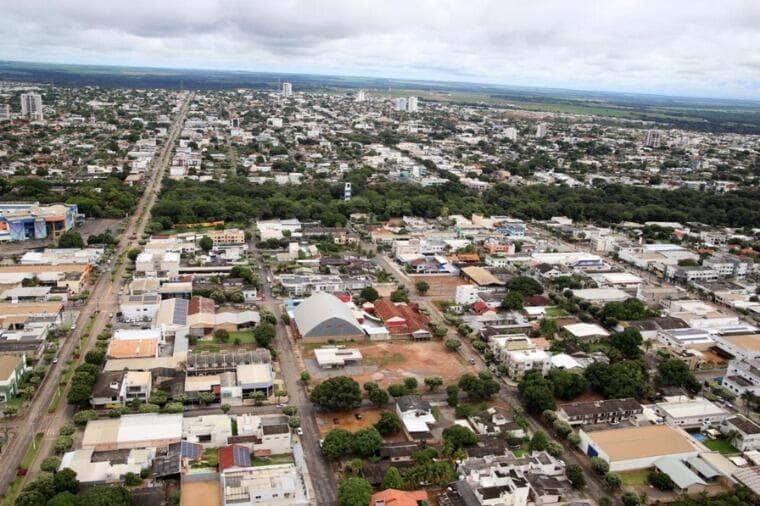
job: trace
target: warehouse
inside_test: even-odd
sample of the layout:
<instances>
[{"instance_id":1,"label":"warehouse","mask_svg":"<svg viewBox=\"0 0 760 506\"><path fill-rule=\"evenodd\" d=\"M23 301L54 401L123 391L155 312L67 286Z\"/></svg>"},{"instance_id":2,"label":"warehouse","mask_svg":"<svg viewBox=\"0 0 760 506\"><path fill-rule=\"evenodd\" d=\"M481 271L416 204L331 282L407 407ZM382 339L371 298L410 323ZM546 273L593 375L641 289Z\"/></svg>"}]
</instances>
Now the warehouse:
<instances>
[{"instance_id":1,"label":"warehouse","mask_svg":"<svg viewBox=\"0 0 760 506\"><path fill-rule=\"evenodd\" d=\"M82 441L82 449L93 449L97 451L107 451L138 448L156 447L161 448L180 441L182 436L183 419L182 414L160 414L150 413L125 415L115 419L105 419L88 421Z\"/></svg>"},{"instance_id":2,"label":"warehouse","mask_svg":"<svg viewBox=\"0 0 760 506\"><path fill-rule=\"evenodd\" d=\"M365 335L361 326L352 313L348 305L334 295L324 292L317 292L297 306L294 311L294 322L297 332L304 341L311 342L322 342L330 340L337 340L364 339Z\"/></svg>"}]
</instances>

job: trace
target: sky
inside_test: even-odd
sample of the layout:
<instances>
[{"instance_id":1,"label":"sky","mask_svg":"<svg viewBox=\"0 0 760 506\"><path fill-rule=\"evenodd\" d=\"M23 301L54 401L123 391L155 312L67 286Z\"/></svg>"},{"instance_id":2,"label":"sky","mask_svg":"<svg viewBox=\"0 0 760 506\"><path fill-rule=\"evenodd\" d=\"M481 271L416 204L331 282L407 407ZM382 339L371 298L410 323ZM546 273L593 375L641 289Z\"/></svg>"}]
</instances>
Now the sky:
<instances>
[{"instance_id":1,"label":"sky","mask_svg":"<svg viewBox=\"0 0 760 506\"><path fill-rule=\"evenodd\" d=\"M0 0L0 59L44 62L330 74L435 80L608 91L621 91L708 97L760 99L760 0L519 0L129 0Z\"/></svg>"}]
</instances>

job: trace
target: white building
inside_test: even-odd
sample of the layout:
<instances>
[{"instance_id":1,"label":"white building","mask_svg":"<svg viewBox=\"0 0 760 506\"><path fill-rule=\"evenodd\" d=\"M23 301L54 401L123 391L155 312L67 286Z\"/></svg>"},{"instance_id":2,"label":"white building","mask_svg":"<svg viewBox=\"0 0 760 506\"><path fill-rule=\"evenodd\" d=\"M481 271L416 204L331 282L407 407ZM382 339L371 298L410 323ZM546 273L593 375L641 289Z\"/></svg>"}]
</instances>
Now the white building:
<instances>
[{"instance_id":1,"label":"white building","mask_svg":"<svg viewBox=\"0 0 760 506\"><path fill-rule=\"evenodd\" d=\"M714 343L710 333L704 330L692 328L660 330L657 333L657 339L667 346L677 351L682 352L690 349L695 350L705 350L711 347Z\"/></svg>"},{"instance_id":2,"label":"white building","mask_svg":"<svg viewBox=\"0 0 760 506\"><path fill-rule=\"evenodd\" d=\"M676 397L674 398L668 398L663 402L655 404L653 408L654 412L663 418L668 425L686 428L695 428L708 427L712 425L718 425L731 415L724 409L702 397L698 397L691 399L684 397Z\"/></svg>"},{"instance_id":3,"label":"white building","mask_svg":"<svg viewBox=\"0 0 760 506\"><path fill-rule=\"evenodd\" d=\"M324 369L341 367L358 364L363 359L361 352L357 349L349 349L344 347L332 346L325 346L314 350L315 357L320 368Z\"/></svg>"},{"instance_id":4,"label":"white building","mask_svg":"<svg viewBox=\"0 0 760 506\"><path fill-rule=\"evenodd\" d=\"M547 125L544 123L539 123L536 128L535 138L542 138L546 135L547 131Z\"/></svg>"},{"instance_id":5,"label":"white building","mask_svg":"<svg viewBox=\"0 0 760 506\"><path fill-rule=\"evenodd\" d=\"M150 396L152 385L152 377L150 371L127 371L124 375L120 388L119 398L122 404L127 404L135 400L146 403Z\"/></svg>"},{"instance_id":6,"label":"white building","mask_svg":"<svg viewBox=\"0 0 760 506\"><path fill-rule=\"evenodd\" d=\"M742 415L729 418L723 421L720 428L722 433L728 435L732 435L732 445L743 452L755 450L760 450L760 425Z\"/></svg>"},{"instance_id":7,"label":"white building","mask_svg":"<svg viewBox=\"0 0 760 506\"><path fill-rule=\"evenodd\" d=\"M401 112L406 111L407 107L407 99L403 97L400 97L393 100L394 108L397 111Z\"/></svg>"},{"instance_id":8,"label":"white building","mask_svg":"<svg viewBox=\"0 0 760 506\"><path fill-rule=\"evenodd\" d=\"M274 506L306 506L310 505L308 490L303 475L295 464L282 464L278 465L228 469L220 474L222 494L222 504L225 506L234 504L234 506L264 504Z\"/></svg>"},{"instance_id":9,"label":"white building","mask_svg":"<svg viewBox=\"0 0 760 506\"><path fill-rule=\"evenodd\" d=\"M292 84L293 83L287 82L283 82L282 85L281 95L286 98L291 96L293 95Z\"/></svg>"},{"instance_id":10,"label":"white building","mask_svg":"<svg viewBox=\"0 0 760 506\"><path fill-rule=\"evenodd\" d=\"M27 117L33 120L43 120L43 108L41 94L31 92L29 93L25 93L20 95L21 111L22 117Z\"/></svg>"},{"instance_id":11,"label":"white building","mask_svg":"<svg viewBox=\"0 0 760 506\"><path fill-rule=\"evenodd\" d=\"M430 403L418 396L410 395L397 398L396 405L396 412L402 422L407 433L414 439L424 439L431 437L430 430L430 426L435 424L436 420L433 415Z\"/></svg>"},{"instance_id":12,"label":"white building","mask_svg":"<svg viewBox=\"0 0 760 506\"><path fill-rule=\"evenodd\" d=\"M183 440L193 443L201 444L205 448L219 448L228 444L228 440L233 434L231 417L225 414L219 415L205 415L193 417L187 417L183 419L182 436Z\"/></svg>"},{"instance_id":13,"label":"white building","mask_svg":"<svg viewBox=\"0 0 760 506\"><path fill-rule=\"evenodd\" d=\"M509 377L516 380L520 379L527 373L533 370L539 370L542 375L546 375L549 371L551 367L551 359L548 353L543 350L533 349L524 349L522 350L509 350L503 353L503 362L507 368Z\"/></svg>"},{"instance_id":14,"label":"white building","mask_svg":"<svg viewBox=\"0 0 760 506\"><path fill-rule=\"evenodd\" d=\"M121 313L121 317L124 321L129 322L151 321L155 316L158 311L161 298L156 294L151 294L131 295L125 295L120 300L119 309Z\"/></svg>"},{"instance_id":15,"label":"white building","mask_svg":"<svg viewBox=\"0 0 760 506\"><path fill-rule=\"evenodd\" d=\"M259 416L251 414L243 414L236 417L238 431L237 436L233 436L230 440L236 444L242 444L248 446L252 452L274 455L280 455L292 452L292 443L291 432L288 422L288 417L284 415L267 415Z\"/></svg>"},{"instance_id":16,"label":"white building","mask_svg":"<svg viewBox=\"0 0 760 506\"><path fill-rule=\"evenodd\" d=\"M407 112L412 113L418 112L418 98L414 96L410 97L408 97L407 102Z\"/></svg>"},{"instance_id":17,"label":"white building","mask_svg":"<svg viewBox=\"0 0 760 506\"><path fill-rule=\"evenodd\" d=\"M726 388L739 398L741 396L747 392L750 392L757 396L760 396L760 360L756 359L735 359L730 361L726 373L723 377L722 382L722 386Z\"/></svg>"}]
</instances>

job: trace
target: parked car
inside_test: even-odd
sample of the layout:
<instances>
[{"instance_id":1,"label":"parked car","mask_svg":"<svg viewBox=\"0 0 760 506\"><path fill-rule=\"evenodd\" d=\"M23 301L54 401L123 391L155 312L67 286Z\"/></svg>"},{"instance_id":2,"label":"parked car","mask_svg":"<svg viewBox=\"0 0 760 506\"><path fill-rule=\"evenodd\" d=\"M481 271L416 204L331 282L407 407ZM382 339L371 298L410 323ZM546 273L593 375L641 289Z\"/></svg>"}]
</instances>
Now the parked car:
<instances>
[{"instance_id":1,"label":"parked car","mask_svg":"<svg viewBox=\"0 0 760 506\"><path fill-rule=\"evenodd\" d=\"M296 434L300 436L302 436L303 435L303 431L301 427L297 427L296 430Z\"/></svg>"}]
</instances>

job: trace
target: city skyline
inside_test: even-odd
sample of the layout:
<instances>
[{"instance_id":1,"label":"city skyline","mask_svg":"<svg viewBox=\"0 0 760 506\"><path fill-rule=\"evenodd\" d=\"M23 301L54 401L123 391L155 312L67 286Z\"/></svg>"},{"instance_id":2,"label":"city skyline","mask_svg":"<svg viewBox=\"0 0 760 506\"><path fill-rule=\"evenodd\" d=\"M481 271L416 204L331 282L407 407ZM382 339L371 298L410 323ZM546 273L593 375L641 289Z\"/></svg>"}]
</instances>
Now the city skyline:
<instances>
[{"instance_id":1,"label":"city skyline","mask_svg":"<svg viewBox=\"0 0 760 506\"><path fill-rule=\"evenodd\" d=\"M749 2L733 1L718 10L708 2L671 2L664 6L651 3L617 3L612 6L593 1L576 3L544 2L539 4L478 2L414 3L387 2L380 5L337 1L317 7L299 2L260 5L231 1L209 2L110 2L107 6L76 1L50 6L38 1L22 2L10 0L4 10L9 22L0 29L4 42L0 44L1 59L73 64L96 64L283 73L317 74L460 82L701 97L758 99L760 95L760 65L756 49L760 44L760 6Z\"/></svg>"}]
</instances>

